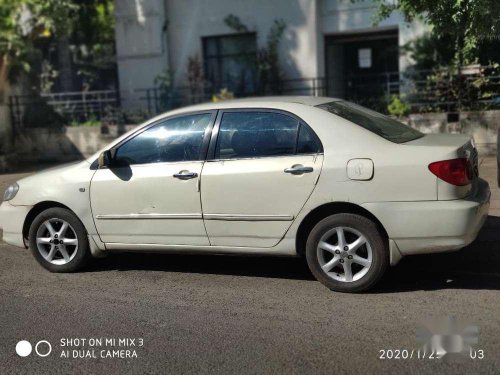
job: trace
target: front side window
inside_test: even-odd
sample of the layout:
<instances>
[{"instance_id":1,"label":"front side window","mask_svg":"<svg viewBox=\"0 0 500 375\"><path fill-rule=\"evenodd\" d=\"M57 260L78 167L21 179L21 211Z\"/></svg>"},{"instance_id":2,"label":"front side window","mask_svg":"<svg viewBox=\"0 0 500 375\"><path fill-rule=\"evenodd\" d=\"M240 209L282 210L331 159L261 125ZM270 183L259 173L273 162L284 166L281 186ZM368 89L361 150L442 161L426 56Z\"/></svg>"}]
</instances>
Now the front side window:
<instances>
[{"instance_id":1,"label":"front side window","mask_svg":"<svg viewBox=\"0 0 500 375\"><path fill-rule=\"evenodd\" d=\"M328 103L320 105L318 107L354 123L394 143L404 143L414 140L423 136L424 134L400 122L387 116L352 103L344 101L333 101Z\"/></svg>"},{"instance_id":2,"label":"front side window","mask_svg":"<svg viewBox=\"0 0 500 375\"><path fill-rule=\"evenodd\" d=\"M306 126L300 124L297 119L282 113L249 111L250 112L228 112L224 113L220 123L215 154L215 159L232 159L292 155L298 153L311 153L318 152L319 148L317 143Z\"/></svg>"},{"instance_id":3,"label":"front side window","mask_svg":"<svg viewBox=\"0 0 500 375\"><path fill-rule=\"evenodd\" d=\"M115 161L128 164L141 164L165 162L193 161L200 160L202 147L205 131L210 124L211 114L201 114L189 115L166 120L142 132L118 148L115 155Z\"/></svg>"}]
</instances>

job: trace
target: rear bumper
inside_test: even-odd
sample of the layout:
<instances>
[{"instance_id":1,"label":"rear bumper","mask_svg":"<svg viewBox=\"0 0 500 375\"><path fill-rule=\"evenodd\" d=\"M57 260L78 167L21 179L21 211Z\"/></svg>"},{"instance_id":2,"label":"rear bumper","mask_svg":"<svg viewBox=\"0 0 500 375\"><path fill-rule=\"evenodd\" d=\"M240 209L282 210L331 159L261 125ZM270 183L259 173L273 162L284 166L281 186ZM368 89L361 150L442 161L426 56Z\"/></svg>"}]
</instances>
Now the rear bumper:
<instances>
[{"instance_id":1,"label":"rear bumper","mask_svg":"<svg viewBox=\"0 0 500 375\"><path fill-rule=\"evenodd\" d=\"M455 250L466 246L476 238L488 215L490 197L491 193L487 182L480 178L475 184L470 195L465 199L445 201L395 202L366 203L362 206L374 214L381 222L388 234L390 239L394 241L402 255L439 252Z\"/></svg>"},{"instance_id":2,"label":"rear bumper","mask_svg":"<svg viewBox=\"0 0 500 375\"><path fill-rule=\"evenodd\" d=\"M14 206L7 202L3 202L0 206L0 226L3 230L3 241L9 244L20 247L25 247L23 236L23 226L26 218L31 208L30 206Z\"/></svg>"}]
</instances>

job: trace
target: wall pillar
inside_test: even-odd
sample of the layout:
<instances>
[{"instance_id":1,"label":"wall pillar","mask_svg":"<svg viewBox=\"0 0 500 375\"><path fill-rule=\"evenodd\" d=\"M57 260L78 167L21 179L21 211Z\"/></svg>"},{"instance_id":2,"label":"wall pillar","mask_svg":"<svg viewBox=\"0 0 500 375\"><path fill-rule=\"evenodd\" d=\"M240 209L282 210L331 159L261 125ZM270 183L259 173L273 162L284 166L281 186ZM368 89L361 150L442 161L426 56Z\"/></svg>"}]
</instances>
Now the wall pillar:
<instances>
[{"instance_id":1,"label":"wall pillar","mask_svg":"<svg viewBox=\"0 0 500 375\"><path fill-rule=\"evenodd\" d=\"M139 98L146 94L135 91L139 89L152 88L156 77L168 69L168 52L167 48L165 6L164 0L115 0L115 28L116 48L119 82L121 100L124 108L138 107L141 103Z\"/></svg>"}]
</instances>

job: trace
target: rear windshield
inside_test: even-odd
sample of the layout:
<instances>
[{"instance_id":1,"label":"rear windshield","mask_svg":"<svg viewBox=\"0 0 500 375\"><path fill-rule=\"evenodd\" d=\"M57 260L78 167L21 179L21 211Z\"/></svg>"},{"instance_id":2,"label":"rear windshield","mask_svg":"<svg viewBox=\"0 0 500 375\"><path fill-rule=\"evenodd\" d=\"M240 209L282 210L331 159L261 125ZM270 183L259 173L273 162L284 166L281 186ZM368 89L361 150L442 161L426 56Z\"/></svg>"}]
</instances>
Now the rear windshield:
<instances>
[{"instance_id":1,"label":"rear windshield","mask_svg":"<svg viewBox=\"0 0 500 375\"><path fill-rule=\"evenodd\" d=\"M352 103L344 101L334 101L317 106L318 107L352 122L394 143L404 143L414 140L423 136L424 134L392 118Z\"/></svg>"}]
</instances>

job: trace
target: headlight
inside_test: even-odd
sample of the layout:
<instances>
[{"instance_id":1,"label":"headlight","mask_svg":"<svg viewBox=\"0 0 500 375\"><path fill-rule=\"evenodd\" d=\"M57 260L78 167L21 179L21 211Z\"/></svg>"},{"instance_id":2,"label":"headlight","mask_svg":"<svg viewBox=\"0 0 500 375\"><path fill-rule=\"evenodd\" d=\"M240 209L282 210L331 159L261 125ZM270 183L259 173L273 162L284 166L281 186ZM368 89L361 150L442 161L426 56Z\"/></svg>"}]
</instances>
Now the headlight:
<instances>
[{"instance_id":1,"label":"headlight","mask_svg":"<svg viewBox=\"0 0 500 375\"><path fill-rule=\"evenodd\" d=\"M16 195L19 189L19 185L16 183L14 183L14 184L8 187L4 194L4 196L3 200L6 201L12 200Z\"/></svg>"}]
</instances>

